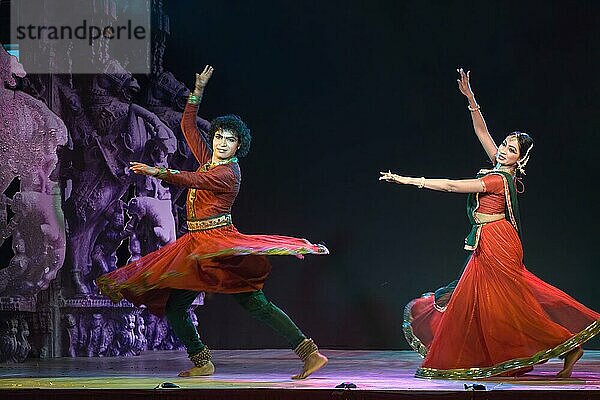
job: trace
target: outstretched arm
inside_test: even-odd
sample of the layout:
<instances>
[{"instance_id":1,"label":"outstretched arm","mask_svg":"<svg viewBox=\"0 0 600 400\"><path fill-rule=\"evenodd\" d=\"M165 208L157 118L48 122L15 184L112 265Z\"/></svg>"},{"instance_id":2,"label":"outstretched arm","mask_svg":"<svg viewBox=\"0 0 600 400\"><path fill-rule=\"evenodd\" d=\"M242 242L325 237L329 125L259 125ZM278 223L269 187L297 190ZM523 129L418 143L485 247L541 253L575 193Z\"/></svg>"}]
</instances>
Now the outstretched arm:
<instances>
[{"instance_id":1,"label":"outstretched arm","mask_svg":"<svg viewBox=\"0 0 600 400\"><path fill-rule=\"evenodd\" d=\"M210 150L200 136L197 125L197 113L199 106L205 87L213 73L213 68L207 65L201 74L196 73L196 77L195 88L187 103L182 116L181 127L185 138L192 152L201 165L211 160L211 155Z\"/></svg>"},{"instance_id":2,"label":"outstretched arm","mask_svg":"<svg viewBox=\"0 0 600 400\"><path fill-rule=\"evenodd\" d=\"M399 176L388 171L389 172L380 172L381 176L378 179L388 182L400 184L411 185L432 190L439 191L461 193L475 193L484 192L485 190L484 184L478 179L465 179L461 180L441 179L427 179L423 177L419 178Z\"/></svg>"},{"instance_id":3,"label":"outstretched arm","mask_svg":"<svg viewBox=\"0 0 600 400\"><path fill-rule=\"evenodd\" d=\"M464 96L467 97L469 104L468 108L471 112L472 121L475 132L479 140L491 161L496 162L495 158L497 151L497 146L494 141L489 132L479 106L476 101L475 96L470 85L470 70L465 74L464 70L461 68L456 71L460 74L460 79L457 79L459 89Z\"/></svg>"},{"instance_id":4,"label":"outstretched arm","mask_svg":"<svg viewBox=\"0 0 600 400\"><path fill-rule=\"evenodd\" d=\"M196 171L196 172L181 171L151 166L137 162L131 162L130 170L137 174L152 176L174 185L212 191L218 193L239 190L239 176L234 173L231 168L224 166L213 168L205 172Z\"/></svg>"}]
</instances>

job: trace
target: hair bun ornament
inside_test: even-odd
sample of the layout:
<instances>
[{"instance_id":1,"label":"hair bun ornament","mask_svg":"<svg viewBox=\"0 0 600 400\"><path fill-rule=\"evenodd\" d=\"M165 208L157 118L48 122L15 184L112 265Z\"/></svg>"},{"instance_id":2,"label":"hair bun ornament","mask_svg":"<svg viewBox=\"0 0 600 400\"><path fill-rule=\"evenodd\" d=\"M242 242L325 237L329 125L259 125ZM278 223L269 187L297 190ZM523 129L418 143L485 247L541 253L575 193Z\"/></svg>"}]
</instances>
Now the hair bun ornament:
<instances>
[{"instance_id":1,"label":"hair bun ornament","mask_svg":"<svg viewBox=\"0 0 600 400\"><path fill-rule=\"evenodd\" d=\"M526 175L525 168L529 160L530 156L531 149L534 147L533 143L531 143L525 154L521 159L517 161L517 166L516 168L518 172L522 175Z\"/></svg>"},{"instance_id":2,"label":"hair bun ornament","mask_svg":"<svg viewBox=\"0 0 600 400\"><path fill-rule=\"evenodd\" d=\"M521 175L526 175L525 169L523 164L519 163L517 163L517 165L516 169L519 173Z\"/></svg>"}]
</instances>

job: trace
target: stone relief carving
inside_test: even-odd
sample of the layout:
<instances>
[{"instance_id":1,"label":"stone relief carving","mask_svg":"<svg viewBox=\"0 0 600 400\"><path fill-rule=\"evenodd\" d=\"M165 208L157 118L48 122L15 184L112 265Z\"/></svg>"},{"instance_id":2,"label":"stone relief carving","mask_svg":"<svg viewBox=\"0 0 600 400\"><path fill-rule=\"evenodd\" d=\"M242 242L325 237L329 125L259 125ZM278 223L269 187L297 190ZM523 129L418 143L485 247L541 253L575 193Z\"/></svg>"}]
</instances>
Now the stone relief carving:
<instances>
[{"instance_id":1,"label":"stone relief carving","mask_svg":"<svg viewBox=\"0 0 600 400\"><path fill-rule=\"evenodd\" d=\"M180 350L184 349L181 343L172 332L165 318L161 318L149 313L143 309L131 309L117 309L102 313L98 309L92 310L88 313L77 312L65 314L64 319L65 355L72 357L79 357L130 356L139 355L142 351L175 350ZM197 319L194 313L194 305L189 312L194 324L197 325Z\"/></svg>"},{"instance_id":2,"label":"stone relief carving","mask_svg":"<svg viewBox=\"0 0 600 400\"><path fill-rule=\"evenodd\" d=\"M79 295L97 295L93 279L117 266L110 260L123 239L131 235L132 231L125 231L119 235L118 229L125 220L121 200L132 185L138 190L142 189L169 202L168 192L154 180L146 185L140 184L140 178L129 173L129 161L140 160L150 163L167 165L166 159L176 149L176 140L172 132L157 116L140 106L131 102L132 98L139 89L137 81L116 60L109 60L104 74L92 77L85 91L87 100L76 90L67 86L62 91L69 100L66 104L72 110L80 111L78 116L67 119L77 125L76 134L72 136L72 149L66 163L69 167L66 178L70 180L72 187L65 204L65 211L70 229L69 244L75 293Z\"/></svg>"},{"instance_id":3,"label":"stone relief carving","mask_svg":"<svg viewBox=\"0 0 600 400\"><path fill-rule=\"evenodd\" d=\"M17 89L17 79L25 77L25 72L14 56L9 55L0 45L0 109L2 123L0 127L0 153L4 162L0 165L0 190L2 194L0 220L1 242L12 237L14 257L1 271L0 296L33 296L47 287L56 276L64 261L66 237L62 210L60 206L60 191L53 173L58 162L57 148L67 142L67 132L63 121L42 102ZM19 180L19 189L11 199L5 192L15 178ZM14 215L8 222L8 207Z\"/></svg>"},{"instance_id":4,"label":"stone relief carving","mask_svg":"<svg viewBox=\"0 0 600 400\"><path fill-rule=\"evenodd\" d=\"M21 362L30 354L38 356L75 356L93 357L138 355L141 351L183 348L165 320L125 302L115 306L97 293L93 279L124 264L124 246L128 246L130 262L163 246L185 232L185 189L161 185L156 179L130 174L128 168L131 160L183 170L195 170L198 166L183 137L179 123L190 90L162 65L169 31L169 18L162 11L162 0L152 0L154 30L152 74L139 82L123 65L111 58L108 41L91 50L90 61L104 66L104 73L89 76L65 75L27 75L22 65L0 46L0 150L4 162L0 166L0 244L9 243L14 254L8 263L0 267L0 361ZM41 52L58 51L54 60L68 65L74 61L68 49L49 49L42 44ZM61 332L60 345L48 346L56 329ZM204 133L208 130L209 122L198 117L198 128ZM61 327L55 326L54 315L60 315ZM38 304L38 298L44 299L58 304ZM64 263L60 280L55 279Z\"/></svg>"},{"instance_id":5,"label":"stone relief carving","mask_svg":"<svg viewBox=\"0 0 600 400\"><path fill-rule=\"evenodd\" d=\"M29 356L31 349L28 339L30 334L28 322L21 318L8 318L4 319L0 319L0 362L22 362Z\"/></svg>"}]
</instances>

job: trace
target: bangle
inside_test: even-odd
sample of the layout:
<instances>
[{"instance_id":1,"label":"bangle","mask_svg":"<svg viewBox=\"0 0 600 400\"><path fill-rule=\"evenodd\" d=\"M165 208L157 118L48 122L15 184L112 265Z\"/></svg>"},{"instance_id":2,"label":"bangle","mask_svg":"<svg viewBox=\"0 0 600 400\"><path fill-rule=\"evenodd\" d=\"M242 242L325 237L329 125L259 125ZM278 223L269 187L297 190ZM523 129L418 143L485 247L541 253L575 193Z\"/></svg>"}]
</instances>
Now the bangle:
<instances>
[{"instance_id":1,"label":"bangle","mask_svg":"<svg viewBox=\"0 0 600 400\"><path fill-rule=\"evenodd\" d=\"M175 175L180 173L180 171L179 170L164 168L166 167L154 167L158 169L158 172L152 176L159 178L160 179L164 179L168 174Z\"/></svg>"},{"instance_id":2,"label":"bangle","mask_svg":"<svg viewBox=\"0 0 600 400\"><path fill-rule=\"evenodd\" d=\"M153 176L158 178L161 179L166 175L167 169L163 167L153 167L157 169L157 171Z\"/></svg>"},{"instance_id":3,"label":"bangle","mask_svg":"<svg viewBox=\"0 0 600 400\"><path fill-rule=\"evenodd\" d=\"M480 106L478 105L474 106L476 107L471 107L471 105L469 105L466 107L470 110L468 111L474 112L480 110Z\"/></svg>"},{"instance_id":4,"label":"bangle","mask_svg":"<svg viewBox=\"0 0 600 400\"><path fill-rule=\"evenodd\" d=\"M197 96L193 94L190 94L188 99L188 103L193 105L197 105L200 103L202 96Z\"/></svg>"},{"instance_id":5,"label":"bangle","mask_svg":"<svg viewBox=\"0 0 600 400\"><path fill-rule=\"evenodd\" d=\"M419 181L417 186L420 190L421 189L424 187L426 179L424 178L426 177L423 177L419 178Z\"/></svg>"}]
</instances>

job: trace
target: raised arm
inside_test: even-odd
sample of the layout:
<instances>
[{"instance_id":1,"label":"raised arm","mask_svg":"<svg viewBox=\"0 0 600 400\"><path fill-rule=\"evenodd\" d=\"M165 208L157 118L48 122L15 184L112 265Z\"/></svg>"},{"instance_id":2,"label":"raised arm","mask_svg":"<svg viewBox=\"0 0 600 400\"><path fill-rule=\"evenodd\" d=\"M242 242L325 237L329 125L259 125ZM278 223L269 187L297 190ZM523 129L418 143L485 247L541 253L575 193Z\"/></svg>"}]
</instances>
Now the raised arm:
<instances>
[{"instance_id":1,"label":"raised arm","mask_svg":"<svg viewBox=\"0 0 600 400\"><path fill-rule=\"evenodd\" d=\"M473 92L470 85L470 70L465 74L464 70L461 68L456 70L460 74L460 79L457 79L459 89L464 96L467 97L469 103L468 107L471 113L472 121L475 132L479 140L491 161L495 163L496 161L495 157L497 152L497 146L495 143L488 130L479 105L477 103Z\"/></svg>"},{"instance_id":2,"label":"raised arm","mask_svg":"<svg viewBox=\"0 0 600 400\"><path fill-rule=\"evenodd\" d=\"M417 186L419 188L424 188L437 191L460 193L479 193L485 191L485 187L480 179L464 179L460 180L442 179L427 179L423 177L419 178L399 176L388 171L389 172L381 172L380 180L393 183Z\"/></svg>"},{"instance_id":3,"label":"raised arm","mask_svg":"<svg viewBox=\"0 0 600 400\"><path fill-rule=\"evenodd\" d=\"M209 148L201 137L197 127L197 114L199 106L205 87L213 72L213 68L207 65L201 74L196 73L196 77L195 88L187 103L182 116L181 127L185 138L192 152L201 165L211 160L211 153Z\"/></svg>"}]
</instances>

